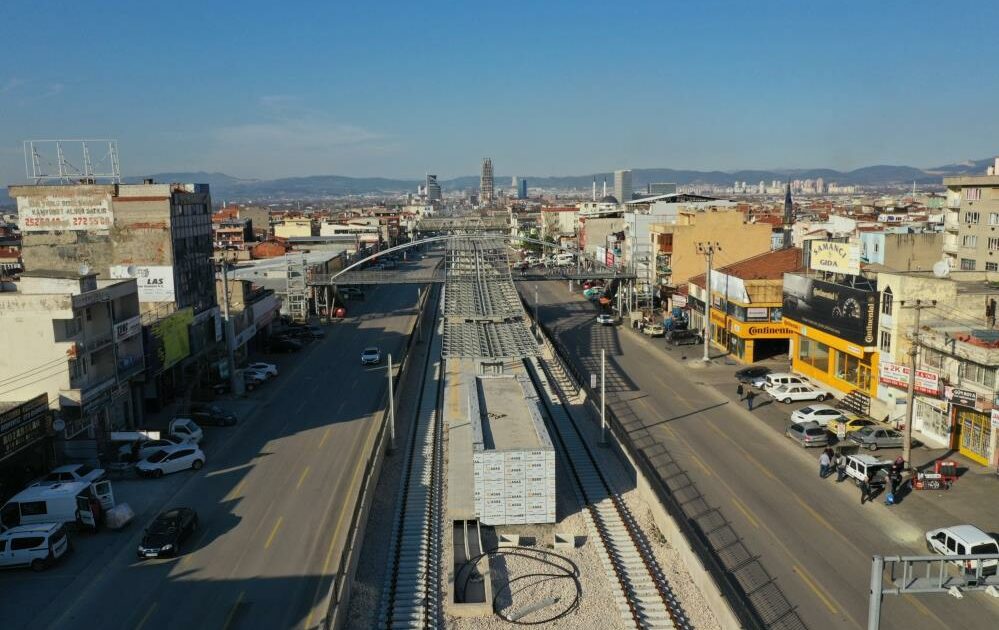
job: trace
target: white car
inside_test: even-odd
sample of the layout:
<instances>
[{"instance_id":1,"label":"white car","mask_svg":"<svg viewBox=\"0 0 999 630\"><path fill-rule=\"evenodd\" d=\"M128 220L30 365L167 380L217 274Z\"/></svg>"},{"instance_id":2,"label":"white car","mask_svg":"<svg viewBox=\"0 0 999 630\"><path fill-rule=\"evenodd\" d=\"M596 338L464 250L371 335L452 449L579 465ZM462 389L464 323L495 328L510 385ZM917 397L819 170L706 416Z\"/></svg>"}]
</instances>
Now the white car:
<instances>
[{"instance_id":1,"label":"white car","mask_svg":"<svg viewBox=\"0 0 999 630\"><path fill-rule=\"evenodd\" d=\"M602 313L597 316L596 320L598 324L605 325L612 325L616 324L618 320L615 315L607 313Z\"/></svg>"},{"instance_id":2,"label":"white car","mask_svg":"<svg viewBox=\"0 0 999 630\"><path fill-rule=\"evenodd\" d=\"M808 384L791 384L770 388L766 391L774 399L784 403L789 403L795 401L805 401L810 400L823 401L829 398L830 394L824 390L818 388Z\"/></svg>"},{"instance_id":3,"label":"white car","mask_svg":"<svg viewBox=\"0 0 999 630\"><path fill-rule=\"evenodd\" d=\"M269 377L278 377L278 370L276 365L262 362L248 364L247 369L266 374Z\"/></svg>"},{"instance_id":4,"label":"white car","mask_svg":"<svg viewBox=\"0 0 999 630\"><path fill-rule=\"evenodd\" d=\"M930 552L942 555L990 555L999 554L999 542L991 535L975 526L964 524L927 531L925 537L927 547ZM983 575L995 575L999 561L993 559L981 561ZM953 561L955 565L962 568L966 574L974 574L978 563Z\"/></svg>"},{"instance_id":5,"label":"white car","mask_svg":"<svg viewBox=\"0 0 999 630\"><path fill-rule=\"evenodd\" d=\"M363 350L361 354L361 365L379 364L381 360L380 350L376 347L368 347Z\"/></svg>"},{"instance_id":6,"label":"white car","mask_svg":"<svg viewBox=\"0 0 999 630\"><path fill-rule=\"evenodd\" d=\"M177 417L170 421L168 433L189 442L196 444L200 443L203 438L203 430L199 425L189 418Z\"/></svg>"},{"instance_id":7,"label":"white car","mask_svg":"<svg viewBox=\"0 0 999 630\"><path fill-rule=\"evenodd\" d=\"M269 380L272 376L271 372L261 369L257 369L252 367L248 367L240 370L243 375L245 380L248 378L254 378L262 382Z\"/></svg>"},{"instance_id":8,"label":"white car","mask_svg":"<svg viewBox=\"0 0 999 630\"><path fill-rule=\"evenodd\" d=\"M12 527L0 533L0 567L26 566L35 571L43 570L60 558L70 549L67 533L62 523L40 523Z\"/></svg>"},{"instance_id":9,"label":"white car","mask_svg":"<svg viewBox=\"0 0 999 630\"><path fill-rule=\"evenodd\" d=\"M176 435L166 435L158 439L137 442L138 446L135 452L137 460L145 459L150 455L159 450L184 444L194 443L183 437ZM133 453L133 448L132 444L127 444L119 448L119 453L120 457L127 458L131 457Z\"/></svg>"},{"instance_id":10,"label":"white car","mask_svg":"<svg viewBox=\"0 0 999 630\"><path fill-rule=\"evenodd\" d=\"M46 475L32 484L33 486L48 485L63 483L79 482L83 481L92 483L106 478L106 472L102 469L96 469L84 464L72 464L58 467L54 469Z\"/></svg>"},{"instance_id":11,"label":"white car","mask_svg":"<svg viewBox=\"0 0 999 630\"><path fill-rule=\"evenodd\" d=\"M813 404L794 411L791 415L791 419L792 423L814 422L824 427L828 426L829 422L841 420L844 416L843 411L826 404Z\"/></svg>"},{"instance_id":12,"label":"white car","mask_svg":"<svg viewBox=\"0 0 999 630\"><path fill-rule=\"evenodd\" d=\"M184 444L182 445L161 449L136 464L137 473L143 476L157 477L176 472L189 469L198 470L202 468L206 459L203 451L194 444Z\"/></svg>"},{"instance_id":13,"label":"white car","mask_svg":"<svg viewBox=\"0 0 999 630\"><path fill-rule=\"evenodd\" d=\"M811 384L805 377L788 373L777 373L775 372L764 375L753 381L754 386L763 390L767 390L784 385L804 384L809 385Z\"/></svg>"}]
</instances>

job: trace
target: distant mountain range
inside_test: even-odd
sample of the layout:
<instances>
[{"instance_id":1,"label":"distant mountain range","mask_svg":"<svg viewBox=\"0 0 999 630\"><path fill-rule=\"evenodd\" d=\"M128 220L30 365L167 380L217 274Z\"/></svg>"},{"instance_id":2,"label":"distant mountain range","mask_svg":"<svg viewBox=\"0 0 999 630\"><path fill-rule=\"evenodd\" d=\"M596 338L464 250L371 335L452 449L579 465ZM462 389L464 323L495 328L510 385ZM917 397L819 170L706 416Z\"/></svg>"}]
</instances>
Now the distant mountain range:
<instances>
[{"instance_id":1,"label":"distant mountain range","mask_svg":"<svg viewBox=\"0 0 999 630\"><path fill-rule=\"evenodd\" d=\"M873 186L940 184L943 177L964 174L984 174L987 165L993 163L991 158L924 169L907 166L876 165L845 172L828 169L709 171L663 169L633 169L633 188L641 192L649 182L673 182L679 184L729 184L735 181L745 181L752 184L762 181L823 178L826 183ZM267 200L312 198L379 193L415 192L422 179L359 178L336 175L326 175L273 179L241 179L224 173L200 172L165 172L124 178L127 183L138 183L149 176L158 182L193 182L210 184L214 200ZM546 177L524 176L531 187L588 190L594 178L601 187L605 177L610 188L613 184L613 173L607 172L574 176ZM440 182L445 191L478 188L479 176L458 177ZM496 176L497 188L510 187L511 176Z\"/></svg>"}]
</instances>

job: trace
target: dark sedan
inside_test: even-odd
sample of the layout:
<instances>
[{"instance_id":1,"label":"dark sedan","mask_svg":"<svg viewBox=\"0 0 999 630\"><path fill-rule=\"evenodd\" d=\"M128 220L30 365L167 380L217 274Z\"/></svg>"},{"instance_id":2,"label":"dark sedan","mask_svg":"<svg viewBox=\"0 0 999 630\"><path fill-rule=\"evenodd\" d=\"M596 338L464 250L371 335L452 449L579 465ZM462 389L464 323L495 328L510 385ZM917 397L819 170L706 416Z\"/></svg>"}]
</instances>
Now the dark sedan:
<instances>
[{"instance_id":1,"label":"dark sedan","mask_svg":"<svg viewBox=\"0 0 999 630\"><path fill-rule=\"evenodd\" d=\"M200 426L232 426L238 423L236 415L215 405L210 405L194 404L188 416Z\"/></svg>"},{"instance_id":2,"label":"dark sedan","mask_svg":"<svg viewBox=\"0 0 999 630\"><path fill-rule=\"evenodd\" d=\"M141 559L163 557L172 557L179 554L181 543L197 530L199 524L198 515L193 509L181 507L171 509L158 515L145 531L142 539L137 549L137 556Z\"/></svg>"},{"instance_id":3,"label":"dark sedan","mask_svg":"<svg viewBox=\"0 0 999 630\"><path fill-rule=\"evenodd\" d=\"M769 368L761 366L751 366L739 370L735 372L735 376L740 383L751 383L769 374L772 370Z\"/></svg>"}]
</instances>

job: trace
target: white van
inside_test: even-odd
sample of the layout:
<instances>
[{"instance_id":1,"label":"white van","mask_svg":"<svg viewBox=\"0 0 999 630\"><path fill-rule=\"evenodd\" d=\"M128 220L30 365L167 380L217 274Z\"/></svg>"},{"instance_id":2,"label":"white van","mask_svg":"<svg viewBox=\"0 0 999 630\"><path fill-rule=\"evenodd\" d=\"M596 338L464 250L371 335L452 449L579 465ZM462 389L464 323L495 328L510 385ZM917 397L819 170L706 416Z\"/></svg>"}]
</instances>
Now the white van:
<instances>
[{"instance_id":1,"label":"white van","mask_svg":"<svg viewBox=\"0 0 999 630\"><path fill-rule=\"evenodd\" d=\"M575 255L571 253L558 253L554 258L554 266L559 267L569 267L575 265Z\"/></svg>"},{"instance_id":2,"label":"white van","mask_svg":"<svg viewBox=\"0 0 999 630\"><path fill-rule=\"evenodd\" d=\"M0 510L0 531L23 525L46 523L78 523L96 530L104 513L115 506L114 497L110 481L105 480L94 483L82 482L70 482L44 486L32 486L12 497Z\"/></svg>"},{"instance_id":3,"label":"white van","mask_svg":"<svg viewBox=\"0 0 999 630\"><path fill-rule=\"evenodd\" d=\"M753 384L766 391L784 385L811 385L811 383L804 377L788 373L770 373L758 381Z\"/></svg>"},{"instance_id":4,"label":"white van","mask_svg":"<svg viewBox=\"0 0 999 630\"><path fill-rule=\"evenodd\" d=\"M68 551L70 547L65 527L60 523L46 523L42 524L17 526L0 533L0 567L29 567L33 570L39 571L51 565Z\"/></svg>"},{"instance_id":5,"label":"white van","mask_svg":"<svg viewBox=\"0 0 999 630\"><path fill-rule=\"evenodd\" d=\"M999 543L991 536L977 527L970 525L955 525L926 532L925 536L927 547L930 552L942 555L992 555L999 554ZM999 560L992 559L981 561L982 573L986 575L996 575ZM970 561L952 561L953 564L963 569L965 573L975 574L977 564Z\"/></svg>"}]
</instances>

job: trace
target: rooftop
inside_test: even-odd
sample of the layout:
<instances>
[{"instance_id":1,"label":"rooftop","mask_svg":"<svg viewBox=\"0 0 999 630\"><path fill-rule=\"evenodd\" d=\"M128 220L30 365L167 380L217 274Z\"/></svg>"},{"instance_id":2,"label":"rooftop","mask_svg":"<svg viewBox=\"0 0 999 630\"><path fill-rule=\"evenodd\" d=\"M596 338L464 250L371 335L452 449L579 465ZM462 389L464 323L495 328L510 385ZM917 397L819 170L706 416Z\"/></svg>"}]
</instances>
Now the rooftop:
<instances>
[{"instance_id":1,"label":"rooftop","mask_svg":"<svg viewBox=\"0 0 999 630\"><path fill-rule=\"evenodd\" d=\"M482 429L483 447L488 450L538 449L542 447L535 425L535 416L540 419L535 400L526 397L528 393L534 396L533 392L526 392L519 379L511 376L479 377L475 379L479 398L479 412Z\"/></svg>"},{"instance_id":2,"label":"rooftop","mask_svg":"<svg viewBox=\"0 0 999 630\"><path fill-rule=\"evenodd\" d=\"M716 270L721 273L745 280L782 280L785 273L803 270L803 257L801 248L790 248L788 249L772 251L739 261ZM703 288L705 284L705 273L692 278L689 282Z\"/></svg>"}]
</instances>

